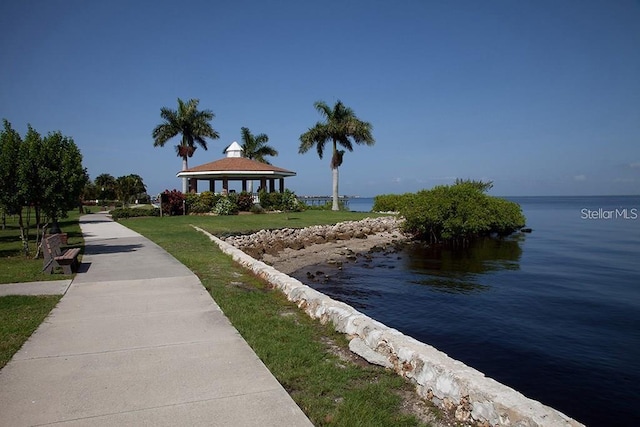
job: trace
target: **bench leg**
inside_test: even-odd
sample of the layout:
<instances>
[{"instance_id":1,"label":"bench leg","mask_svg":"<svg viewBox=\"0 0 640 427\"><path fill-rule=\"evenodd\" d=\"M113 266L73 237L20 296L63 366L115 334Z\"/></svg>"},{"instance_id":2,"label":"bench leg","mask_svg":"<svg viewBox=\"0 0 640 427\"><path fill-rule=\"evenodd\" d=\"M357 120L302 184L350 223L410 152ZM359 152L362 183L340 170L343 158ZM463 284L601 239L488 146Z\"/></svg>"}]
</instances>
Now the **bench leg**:
<instances>
[{"instance_id":1,"label":"bench leg","mask_svg":"<svg viewBox=\"0 0 640 427\"><path fill-rule=\"evenodd\" d=\"M63 264L62 267L64 274L69 275L73 274L73 270L72 265L73 263L69 264Z\"/></svg>"}]
</instances>

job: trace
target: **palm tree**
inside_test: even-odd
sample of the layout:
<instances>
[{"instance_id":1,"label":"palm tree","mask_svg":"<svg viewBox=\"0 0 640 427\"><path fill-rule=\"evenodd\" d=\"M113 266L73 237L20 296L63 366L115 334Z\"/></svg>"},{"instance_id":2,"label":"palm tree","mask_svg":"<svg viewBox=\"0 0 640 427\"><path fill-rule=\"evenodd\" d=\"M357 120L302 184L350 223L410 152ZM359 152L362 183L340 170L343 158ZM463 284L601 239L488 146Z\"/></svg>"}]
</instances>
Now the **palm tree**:
<instances>
[{"instance_id":1,"label":"palm tree","mask_svg":"<svg viewBox=\"0 0 640 427\"><path fill-rule=\"evenodd\" d=\"M182 139L179 145L175 146L177 155L183 159L182 171L188 169L188 164L187 159L192 156L197 147L196 143L207 151L207 143L206 138L216 139L219 138L218 132L213 129L210 122L215 116L213 112L209 110L198 111L197 107L199 102L199 99L191 99L185 103L178 97L178 110L173 110L165 107L161 108L161 116L164 122L154 128L152 134L154 141L154 147L158 146L162 147L170 139L181 133ZM188 191L186 176L183 180L183 194Z\"/></svg>"},{"instance_id":2,"label":"palm tree","mask_svg":"<svg viewBox=\"0 0 640 427\"><path fill-rule=\"evenodd\" d=\"M299 154L303 154L315 147L320 158L322 159L325 145L328 141L332 141L332 156L330 166L332 170L333 182L333 197L332 210L339 210L338 199L338 182L339 176L338 169L342 164L345 150L337 150L338 145L349 151L353 151L352 139L356 144L374 145L375 141L371 133L372 125L357 118L353 110L338 100L332 110L323 100L313 104L316 110L325 118L325 122L319 122L300 136Z\"/></svg>"},{"instance_id":3,"label":"palm tree","mask_svg":"<svg viewBox=\"0 0 640 427\"><path fill-rule=\"evenodd\" d=\"M97 176L94 182L96 186L100 189L99 194L99 198L103 200L106 199L113 199L116 197L115 190L116 184L116 180L111 174L104 173Z\"/></svg>"},{"instance_id":4,"label":"palm tree","mask_svg":"<svg viewBox=\"0 0 640 427\"><path fill-rule=\"evenodd\" d=\"M254 136L247 127L242 127L241 129L243 157L267 164L271 164L266 158L266 156L278 156L278 151L271 146L267 145L269 139L267 135L263 133ZM249 181L249 187L248 192L253 193L253 181ZM224 154L229 147L226 147L223 152Z\"/></svg>"},{"instance_id":5,"label":"palm tree","mask_svg":"<svg viewBox=\"0 0 640 427\"><path fill-rule=\"evenodd\" d=\"M247 127L241 127L242 139L243 156L256 161L268 164L271 163L264 157L269 156L277 156L278 152L271 146L267 145L269 139L267 135L263 133L254 136Z\"/></svg>"}]
</instances>

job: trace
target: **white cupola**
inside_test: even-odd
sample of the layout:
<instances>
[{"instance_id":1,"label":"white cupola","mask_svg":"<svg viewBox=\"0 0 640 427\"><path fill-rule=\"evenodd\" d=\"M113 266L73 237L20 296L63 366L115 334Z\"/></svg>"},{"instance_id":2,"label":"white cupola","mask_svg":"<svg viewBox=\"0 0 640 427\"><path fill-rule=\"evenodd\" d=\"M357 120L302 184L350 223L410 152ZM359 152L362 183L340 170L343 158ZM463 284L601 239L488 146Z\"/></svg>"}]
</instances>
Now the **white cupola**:
<instances>
[{"instance_id":1,"label":"white cupola","mask_svg":"<svg viewBox=\"0 0 640 427\"><path fill-rule=\"evenodd\" d=\"M237 158L242 157L242 152L243 150L241 146L235 141L225 150L228 159L229 158Z\"/></svg>"}]
</instances>

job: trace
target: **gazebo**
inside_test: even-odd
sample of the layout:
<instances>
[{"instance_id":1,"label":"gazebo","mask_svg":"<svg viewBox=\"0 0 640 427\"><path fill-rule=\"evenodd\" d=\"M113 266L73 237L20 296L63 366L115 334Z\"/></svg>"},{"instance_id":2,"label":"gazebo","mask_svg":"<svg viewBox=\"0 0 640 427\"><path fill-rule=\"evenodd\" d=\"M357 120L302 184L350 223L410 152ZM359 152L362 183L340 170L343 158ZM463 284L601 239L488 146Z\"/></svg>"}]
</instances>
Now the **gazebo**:
<instances>
[{"instance_id":1,"label":"gazebo","mask_svg":"<svg viewBox=\"0 0 640 427\"><path fill-rule=\"evenodd\" d=\"M198 193L198 181L209 181L209 191L216 193L216 181L222 181L222 193L229 193L229 181L242 181L242 191L248 191L248 182L253 190L253 181L259 181L259 188L271 192L275 192L275 181L279 180L278 191L284 193L284 177L296 176L295 172L257 161L242 157L242 148L235 140L225 151L227 157L179 172L176 177L189 179L189 192Z\"/></svg>"}]
</instances>

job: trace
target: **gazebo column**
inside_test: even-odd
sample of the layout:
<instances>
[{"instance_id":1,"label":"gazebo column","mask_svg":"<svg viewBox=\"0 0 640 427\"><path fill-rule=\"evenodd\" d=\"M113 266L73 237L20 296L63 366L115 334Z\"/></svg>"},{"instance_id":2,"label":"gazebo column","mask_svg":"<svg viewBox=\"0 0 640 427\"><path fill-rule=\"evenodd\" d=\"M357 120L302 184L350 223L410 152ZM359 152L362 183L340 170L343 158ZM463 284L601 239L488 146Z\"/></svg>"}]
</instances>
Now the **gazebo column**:
<instances>
[{"instance_id":1,"label":"gazebo column","mask_svg":"<svg viewBox=\"0 0 640 427\"><path fill-rule=\"evenodd\" d=\"M223 178L222 182L223 192L224 194L228 194L229 193L228 184L228 180L227 178Z\"/></svg>"},{"instance_id":2,"label":"gazebo column","mask_svg":"<svg viewBox=\"0 0 640 427\"><path fill-rule=\"evenodd\" d=\"M243 178L242 181L242 192L246 192L247 190L247 180Z\"/></svg>"},{"instance_id":3,"label":"gazebo column","mask_svg":"<svg viewBox=\"0 0 640 427\"><path fill-rule=\"evenodd\" d=\"M275 183L273 178L270 178L269 181L269 191L270 193L275 191Z\"/></svg>"},{"instance_id":4,"label":"gazebo column","mask_svg":"<svg viewBox=\"0 0 640 427\"><path fill-rule=\"evenodd\" d=\"M192 193L197 193L197 179L195 178L190 178L189 181L189 192Z\"/></svg>"},{"instance_id":5,"label":"gazebo column","mask_svg":"<svg viewBox=\"0 0 640 427\"><path fill-rule=\"evenodd\" d=\"M260 187L263 191L267 191L267 181L266 177L261 177L260 180Z\"/></svg>"},{"instance_id":6,"label":"gazebo column","mask_svg":"<svg viewBox=\"0 0 640 427\"><path fill-rule=\"evenodd\" d=\"M214 179L210 179L209 182L209 191L213 193L215 193L215 181Z\"/></svg>"},{"instance_id":7,"label":"gazebo column","mask_svg":"<svg viewBox=\"0 0 640 427\"><path fill-rule=\"evenodd\" d=\"M279 192L282 193L283 193L285 188L284 187L284 178L280 178L279 181Z\"/></svg>"}]
</instances>

